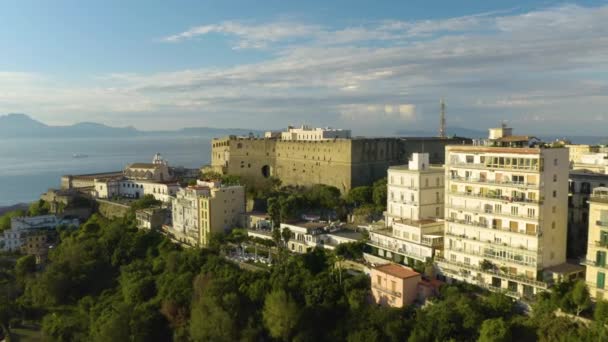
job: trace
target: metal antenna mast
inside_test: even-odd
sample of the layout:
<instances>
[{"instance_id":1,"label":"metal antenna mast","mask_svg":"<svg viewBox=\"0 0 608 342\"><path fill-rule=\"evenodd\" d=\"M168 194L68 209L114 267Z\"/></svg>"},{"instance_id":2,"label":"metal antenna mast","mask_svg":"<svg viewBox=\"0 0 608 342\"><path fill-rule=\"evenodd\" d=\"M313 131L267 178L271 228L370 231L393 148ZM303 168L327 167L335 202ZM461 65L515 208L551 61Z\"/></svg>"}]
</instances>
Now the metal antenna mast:
<instances>
[{"instance_id":1,"label":"metal antenna mast","mask_svg":"<svg viewBox=\"0 0 608 342\"><path fill-rule=\"evenodd\" d=\"M446 124L445 111L446 107L444 99L441 99L440 102L441 111L440 112L440 118L439 137L442 138L446 138Z\"/></svg>"}]
</instances>

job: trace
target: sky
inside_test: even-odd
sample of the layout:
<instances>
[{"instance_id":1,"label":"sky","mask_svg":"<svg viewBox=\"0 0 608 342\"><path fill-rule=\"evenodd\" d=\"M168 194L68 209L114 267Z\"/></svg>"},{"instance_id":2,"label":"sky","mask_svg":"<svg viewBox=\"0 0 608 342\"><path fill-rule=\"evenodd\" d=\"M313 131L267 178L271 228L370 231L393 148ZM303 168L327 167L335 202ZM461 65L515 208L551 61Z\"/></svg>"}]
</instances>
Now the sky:
<instances>
[{"instance_id":1,"label":"sky","mask_svg":"<svg viewBox=\"0 0 608 342\"><path fill-rule=\"evenodd\" d=\"M606 135L608 115L608 0L571 2L551 1L434 1L341 1L160 1L152 0L114 1L21 1L0 1L0 113L24 113L48 124L61 125L86 121L151 130L199 126L263 129L303 124L349 128L359 135L390 135L399 130L437 131L440 99L446 99L448 127L485 129L506 121L518 131L537 134Z\"/></svg>"}]
</instances>

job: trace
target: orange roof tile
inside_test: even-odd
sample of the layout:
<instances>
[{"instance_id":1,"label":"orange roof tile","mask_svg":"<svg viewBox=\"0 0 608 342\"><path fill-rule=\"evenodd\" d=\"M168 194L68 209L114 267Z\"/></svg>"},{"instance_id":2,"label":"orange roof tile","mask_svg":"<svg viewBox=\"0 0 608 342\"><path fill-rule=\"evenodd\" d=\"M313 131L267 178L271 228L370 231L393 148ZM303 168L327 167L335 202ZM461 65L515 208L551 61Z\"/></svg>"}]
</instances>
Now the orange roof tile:
<instances>
[{"instance_id":1,"label":"orange roof tile","mask_svg":"<svg viewBox=\"0 0 608 342\"><path fill-rule=\"evenodd\" d=\"M396 264L391 263L375 267L375 269L379 271L399 278L404 279L414 277L421 274L413 270Z\"/></svg>"}]
</instances>

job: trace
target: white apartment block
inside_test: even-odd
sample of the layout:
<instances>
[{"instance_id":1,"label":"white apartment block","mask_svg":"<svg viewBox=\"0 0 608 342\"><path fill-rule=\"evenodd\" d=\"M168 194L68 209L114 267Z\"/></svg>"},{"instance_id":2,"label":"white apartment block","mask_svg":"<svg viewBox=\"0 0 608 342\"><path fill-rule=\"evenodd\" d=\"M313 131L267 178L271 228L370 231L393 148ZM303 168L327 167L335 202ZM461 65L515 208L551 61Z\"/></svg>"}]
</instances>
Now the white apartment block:
<instances>
[{"instance_id":1,"label":"white apartment block","mask_svg":"<svg viewBox=\"0 0 608 342\"><path fill-rule=\"evenodd\" d=\"M387 210L385 214L386 228L370 230L370 243L376 255L398 262L402 262L411 265L415 260L423 262L433 258L440 253L443 243L444 222L438 219L443 218L444 204L444 167L430 166L428 153L413 153L408 165L390 167L388 171L387 192Z\"/></svg>"},{"instance_id":2,"label":"white apartment block","mask_svg":"<svg viewBox=\"0 0 608 342\"><path fill-rule=\"evenodd\" d=\"M584 263L586 266L586 280L591 297L597 300L606 299L606 275L608 272L607 256L608 252L608 188L605 187L595 188L589 201L589 230L586 261Z\"/></svg>"},{"instance_id":3,"label":"white apartment block","mask_svg":"<svg viewBox=\"0 0 608 342\"><path fill-rule=\"evenodd\" d=\"M69 226L78 226L80 223L78 219L61 219L53 215L41 215L43 216L25 217L17 217L11 218L11 228L2 232L2 236L0 236L0 249L3 251L14 251L19 250L24 243L28 234L35 231L40 231L48 229L53 229L58 226L62 225Z\"/></svg>"},{"instance_id":4,"label":"white apartment block","mask_svg":"<svg viewBox=\"0 0 608 342\"><path fill-rule=\"evenodd\" d=\"M351 131L349 130L329 128L330 127L322 128L315 128L305 125L300 126L302 127L296 128L289 126L287 131L281 132L280 136L281 140L300 141L320 141L334 139L347 139L351 138ZM266 132L264 137L269 138L279 135L275 132Z\"/></svg>"},{"instance_id":5,"label":"white apartment block","mask_svg":"<svg viewBox=\"0 0 608 342\"><path fill-rule=\"evenodd\" d=\"M490 130L490 139L477 146L446 146L445 240L443 257L437 260L440 271L448 278L471 283L493 290L502 291L514 297L530 297L547 288L553 274L544 274L548 268L555 269L566 262L568 175L568 150L564 148L554 148L535 142L533 138L525 136L512 136L509 128L504 127Z\"/></svg>"},{"instance_id":6,"label":"white apartment block","mask_svg":"<svg viewBox=\"0 0 608 342\"><path fill-rule=\"evenodd\" d=\"M200 210L200 205L199 198L206 194L208 195L210 191L209 187L196 185L180 189L172 200L172 224L170 232L177 241L185 243L192 246L198 246L200 230L199 226L200 222L199 216Z\"/></svg>"}]
</instances>

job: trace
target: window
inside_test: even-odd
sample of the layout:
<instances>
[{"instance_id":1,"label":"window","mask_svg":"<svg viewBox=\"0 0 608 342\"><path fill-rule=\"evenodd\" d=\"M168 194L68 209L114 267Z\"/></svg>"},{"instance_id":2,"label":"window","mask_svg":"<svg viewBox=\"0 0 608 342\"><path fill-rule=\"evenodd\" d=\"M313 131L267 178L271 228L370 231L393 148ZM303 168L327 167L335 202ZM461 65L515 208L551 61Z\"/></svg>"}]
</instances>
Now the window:
<instances>
[{"instance_id":1,"label":"window","mask_svg":"<svg viewBox=\"0 0 608 342\"><path fill-rule=\"evenodd\" d=\"M467 155L466 158L466 163L473 163L474 161L474 156L472 155Z\"/></svg>"},{"instance_id":2,"label":"window","mask_svg":"<svg viewBox=\"0 0 608 342\"><path fill-rule=\"evenodd\" d=\"M535 216L535 209L533 208L528 208L527 212L527 216L531 218L534 218Z\"/></svg>"},{"instance_id":3,"label":"window","mask_svg":"<svg viewBox=\"0 0 608 342\"><path fill-rule=\"evenodd\" d=\"M381 276L378 275L377 278L377 284L381 284Z\"/></svg>"},{"instance_id":4,"label":"window","mask_svg":"<svg viewBox=\"0 0 608 342\"><path fill-rule=\"evenodd\" d=\"M435 216L438 217L439 217L440 213L439 215L439 207L436 207L435 210Z\"/></svg>"},{"instance_id":5,"label":"window","mask_svg":"<svg viewBox=\"0 0 608 342\"><path fill-rule=\"evenodd\" d=\"M555 229L556 225L555 221L552 221L551 227L553 228L551 229Z\"/></svg>"},{"instance_id":6,"label":"window","mask_svg":"<svg viewBox=\"0 0 608 342\"><path fill-rule=\"evenodd\" d=\"M425 187L428 187L429 186L429 182L428 178L426 179L425 180Z\"/></svg>"},{"instance_id":7,"label":"window","mask_svg":"<svg viewBox=\"0 0 608 342\"><path fill-rule=\"evenodd\" d=\"M597 275L597 288L603 289L604 288L605 280L605 273L601 272L598 272Z\"/></svg>"},{"instance_id":8,"label":"window","mask_svg":"<svg viewBox=\"0 0 608 342\"><path fill-rule=\"evenodd\" d=\"M602 267L606 265L606 252L604 251L597 251L596 254L596 266Z\"/></svg>"},{"instance_id":9,"label":"window","mask_svg":"<svg viewBox=\"0 0 608 342\"><path fill-rule=\"evenodd\" d=\"M553 206L552 209L552 213L556 213L556 206Z\"/></svg>"},{"instance_id":10,"label":"window","mask_svg":"<svg viewBox=\"0 0 608 342\"><path fill-rule=\"evenodd\" d=\"M391 291L396 292L396 283L395 281L391 281Z\"/></svg>"},{"instance_id":11,"label":"window","mask_svg":"<svg viewBox=\"0 0 608 342\"><path fill-rule=\"evenodd\" d=\"M558 165L558 159L554 159L553 163L555 167L556 166Z\"/></svg>"},{"instance_id":12,"label":"window","mask_svg":"<svg viewBox=\"0 0 608 342\"><path fill-rule=\"evenodd\" d=\"M511 209L511 215L517 216L518 214L518 207L514 206L512 206Z\"/></svg>"},{"instance_id":13,"label":"window","mask_svg":"<svg viewBox=\"0 0 608 342\"><path fill-rule=\"evenodd\" d=\"M470 264L471 262L469 257L464 257L464 263L466 264Z\"/></svg>"},{"instance_id":14,"label":"window","mask_svg":"<svg viewBox=\"0 0 608 342\"><path fill-rule=\"evenodd\" d=\"M501 213L502 211L502 206L499 204L495 204L494 207L494 211L497 213Z\"/></svg>"},{"instance_id":15,"label":"window","mask_svg":"<svg viewBox=\"0 0 608 342\"><path fill-rule=\"evenodd\" d=\"M553 182L557 182L557 176L555 173L553 176Z\"/></svg>"},{"instance_id":16,"label":"window","mask_svg":"<svg viewBox=\"0 0 608 342\"><path fill-rule=\"evenodd\" d=\"M436 203L439 203L440 201L439 192L436 192Z\"/></svg>"}]
</instances>

